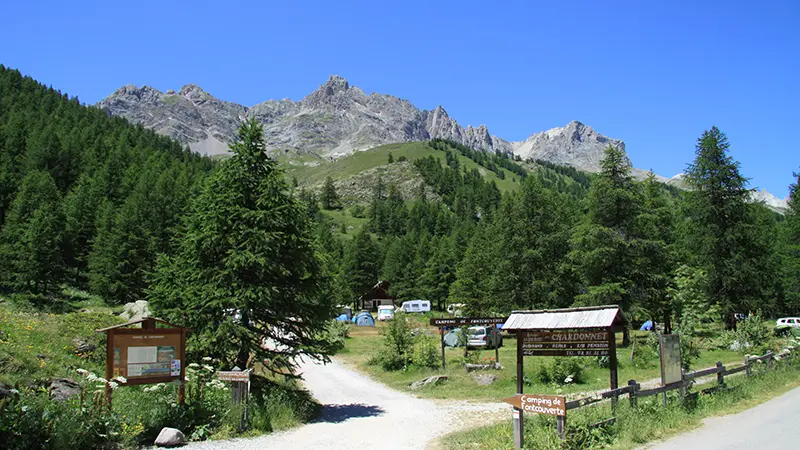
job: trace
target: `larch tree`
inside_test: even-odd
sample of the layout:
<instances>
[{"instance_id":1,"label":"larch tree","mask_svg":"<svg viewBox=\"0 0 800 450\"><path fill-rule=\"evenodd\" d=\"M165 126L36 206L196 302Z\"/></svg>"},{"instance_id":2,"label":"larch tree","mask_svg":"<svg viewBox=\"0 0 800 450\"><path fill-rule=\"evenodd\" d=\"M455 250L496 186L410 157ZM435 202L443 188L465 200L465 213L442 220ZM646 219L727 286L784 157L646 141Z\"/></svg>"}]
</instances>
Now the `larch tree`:
<instances>
[{"instance_id":1,"label":"larch tree","mask_svg":"<svg viewBox=\"0 0 800 450\"><path fill-rule=\"evenodd\" d=\"M230 366L249 367L251 361L265 362L266 369L276 372L292 370L296 358L305 355L318 359L326 359L330 348L321 333L333 312L333 299L327 295L330 285L314 242L313 231L304 206L292 196L277 163L266 155L262 126L254 118L240 126L236 142L231 147L233 154L210 178L202 191L192 202L183 222L184 232L177 238L175 254L159 258L150 295L154 310L168 319L192 328L190 349L199 354L218 357Z\"/></svg>"},{"instance_id":2,"label":"larch tree","mask_svg":"<svg viewBox=\"0 0 800 450\"><path fill-rule=\"evenodd\" d=\"M735 326L735 313L745 313L758 308L765 287L763 270L768 257L768 250L758 236L758 227L751 207L748 203L751 193L747 186L747 179L739 173L739 163L728 154L729 144L726 135L715 126L703 133L697 142L695 160L688 167L686 180L690 189L685 195L685 245L694 256L694 264L705 269L708 279L708 294L712 303L719 306L725 317L726 324L730 329Z\"/></svg>"},{"instance_id":3,"label":"larch tree","mask_svg":"<svg viewBox=\"0 0 800 450\"><path fill-rule=\"evenodd\" d=\"M336 209L340 207L340 199L338 194L335 188L335 186L331 177L327 177L324 183L320 199L321 203L323 209L328 210Z\"/></svg>"}]
</instances>

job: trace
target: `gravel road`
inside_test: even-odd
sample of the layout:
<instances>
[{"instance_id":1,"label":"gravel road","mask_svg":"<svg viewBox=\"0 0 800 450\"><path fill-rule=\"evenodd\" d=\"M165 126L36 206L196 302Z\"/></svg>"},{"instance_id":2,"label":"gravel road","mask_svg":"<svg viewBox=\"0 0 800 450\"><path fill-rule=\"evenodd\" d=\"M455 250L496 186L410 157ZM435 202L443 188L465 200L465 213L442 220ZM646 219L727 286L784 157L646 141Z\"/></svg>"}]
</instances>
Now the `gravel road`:
<instances>
[{"instance_id":1,"label":"gravel road","mask_svg":"<svg viewBox=\"0 0 800 450\"><path fill-rule=\"evenodd\" d=\"M294 429L255 438L195 443L188 445L192 449L323 449L327 450L372 448L391 449L425 449L439 437L457 430L485 424L510 416L510 406L503 403L475 403L463 401L438 401L421 399L411 395L393 390L334 361L326 365L307 362L301 364L300 370L305 380L306 386L323 406L322 416L314 422Z\"/></svg>"},{"instance_id":2,"label":"gravel road","mask_svg":"<svg viewBox=\"0 0 800 450\"><path fill-rule=\"evenodd\" d=\"M703 427L695 431L681 435L667 441L646 448L653 450L702 449L709 450L724 449L728 450L741 449L772 449L776 450L800 448L800 428L797 423L800 419L800 387L755 407L733 415L706 419Z\"/></svg>"}]
</instances>

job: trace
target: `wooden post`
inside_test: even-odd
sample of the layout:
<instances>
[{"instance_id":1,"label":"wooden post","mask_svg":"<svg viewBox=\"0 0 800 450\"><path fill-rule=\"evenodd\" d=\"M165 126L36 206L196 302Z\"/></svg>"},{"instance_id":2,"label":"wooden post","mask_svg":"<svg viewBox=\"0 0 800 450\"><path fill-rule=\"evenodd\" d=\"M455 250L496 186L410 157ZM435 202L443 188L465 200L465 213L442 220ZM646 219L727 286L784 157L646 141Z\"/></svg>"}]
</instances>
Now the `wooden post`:
<instances>
[{"instance_id":1,"label":"wooden post","mask_svg":"<svg viewBox=\"0 0 800 450\"><path fill-rule=\"evenodd\" d=\"M566 417L565 415L563 416L556 416L557 422L557 430L559 437L562 441L566 440Z\"/></svg>"},{"instance_id":2,"label":"wooden post","mask_svg":"<svg viewBox=\"0 0 800 450\"><path fill-rule=\"evenodd\" d=\"M610 381L610 390L618 389L618 375L617 366L616 343L615 329L608 329L609 349L609 359ZM618 399L615 395L611 400L612 415L614 416Z\"/></svg>"},{"instance_id":3,"label":"wooden post","mask_svg":"<svg viewBox=\"0 0 800 450\"><path fill-rule=\"evenodd\" d=\"M524 445L524 418L522 410L514 408L513 413L513 430L515 449L521 449ZM523 341L525 333L524 331L519 331L516 333L517 343L517 394L523 394L523 379L524 375L523 364Z\"/></svg>"},{"instance_id":4,"label":"wooden post","mask_svg":"<svg viewBox=\"0 0 800 450\"><path fill-rule=\"evenodd\" d=\"M636 409L638 405L637 394L638 389L637 384L635 380L628 380L628 386L630 387L629 396L630 405L631 409Z\"/></svg>"},{"instance_id":5,"label":"wooden post","mask_svg":"<svg viewBox=\"0 0 800 450\"><path fill-rule=\"evenodd\" d=\"M745 355L744 358L744 364L746 367L746 374L749 378L752 375L751 368L749 361L749 356Z\"/></svg>"},{"instance_id":6,"label":"wooden post","mask_svg":"<svg viewBox=\"0 0 800 450\"><path fill-rule=\"evenodd\" d=\"M719 386L725 385L724 384L724 375L723 373L725 369L725 368L720 360L716 363L717 371L718 369L717 376L717 381Z\"/></svg>"},{"instance_id":7,"label":"wooden post","mask_svg":"<svg viewBox=\"0 0 800 450\"><path fill-rule=\"evenodd\" d=\"M767 362L767 367L771 369L773 367L774 357L771 350L768 350L766 354L768 355Z\"/></svg>"},{"instance_id":8,"label":"wooden post","mask_svg":"<svg viewBox=\"0 0 800 450\"><path fill-rule=\"evenodd\" d=\"M442 367L443 371L446 367L445 348L444 334L445 335L444 331L444 327L439 327L440 336L441 342L441 351Z\"/></svg>"},{"instance_id":9,"label":"wooden post","mask_svg":"<svg viewBox=\"0 0 800 450\"><path fill-rule=\"evenodd\" d=\"M114 356L114 329L107 331L107 354L106 375L106 379L109 383L114 376L113 370ZM106 399L107 405L110 411L112 408L112 393L113 391L108 383L106 385Z\"/></svg>"},{"instance_id":10,"label":"wooden post","mask_svg":"<svg viewBox=\"0 0 800 450\"><path fill-rule=\"evenodd\" d=\"M678 390L679 392L681 402L684 402L683 401L686 396L685 371L682 367L681 370L681 375L682 373L681 379L680 386Z\"/></svg>"},{"instance_id":11,"label":"wooden post","mask_svg":"<svg viewBox=\"0 0 800 450\"><path fill-rule=\"evenodd\" d=\"M181 342L180 361L181 365L180 370L180 381L178 393L178 404L183 405L185 404L185 377L186 345L186 328L181 328Z\"/></svg>"},{"instance_id":12,"label":"wooden post","mask_svg":"<svg viewBox=\"0 0 800 450\"><path fill-rule=\"evenodd\" d=\"M495 324L495 332L497 333L497 337L495 341L495 364L499 364L499 348L501 341L501 333L497 328Z\"/></svg>"}]
</instances>

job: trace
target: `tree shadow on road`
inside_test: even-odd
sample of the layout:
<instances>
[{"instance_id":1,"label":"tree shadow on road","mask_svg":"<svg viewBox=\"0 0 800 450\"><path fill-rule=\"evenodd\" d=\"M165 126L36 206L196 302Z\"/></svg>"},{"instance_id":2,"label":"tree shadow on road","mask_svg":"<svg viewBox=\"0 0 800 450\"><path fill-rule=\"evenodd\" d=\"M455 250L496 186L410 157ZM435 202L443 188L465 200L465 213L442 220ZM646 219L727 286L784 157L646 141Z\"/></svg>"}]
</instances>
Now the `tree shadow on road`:
<instances>
[{"instance_id":1,"label":"tree shadow on road","mask_svg":"<svg viewBox=\"0 0 800 450\"><path fill-rule=\"evenodd\" d=\"M372 405L358 404L335 404L331 405L323 405L320 415L314 422L340 423L352 418L373 417L381 415L385 412L381 407Z\"/></svg>"}]
</instances>

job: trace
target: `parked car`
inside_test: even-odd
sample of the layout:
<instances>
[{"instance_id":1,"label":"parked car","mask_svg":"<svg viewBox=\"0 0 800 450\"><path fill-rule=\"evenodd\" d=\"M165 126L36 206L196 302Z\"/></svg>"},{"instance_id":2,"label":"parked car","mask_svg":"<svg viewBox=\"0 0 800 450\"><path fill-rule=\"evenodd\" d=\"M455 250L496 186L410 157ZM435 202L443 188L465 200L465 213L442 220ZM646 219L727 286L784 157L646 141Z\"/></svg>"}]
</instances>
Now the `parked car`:
<instances>
[{"instance_id":1,"label":"parked car","mask_svg":"<svg viewBox=\"0 0 800 450\"><path fill-rule=\"evenodd\" d=\"M794 328L795 327L800 327L800 318L797 318L793 317L791 318L781 318L776 321L776 327L779 327L786 326Z\"/></svg>"},{"instance_id":2,"label":"parked car","mask_svg":"<svg viewBox=\"0 0 800 450\"><path fill-rule=\"evenodd\" d=\"M493 326L473 326L468 328L467 332L468 334L468 347L479 348L499 348L502 344L502 337L499 330Z\"/></svg>"},{"instance_id":3,"label":"parked car","mask_svg":"<svg viewBox=\"0 0 800 450\"><path fill-rule=\"evenodd\" d=\"M385 321L390 320L394 318L395 310L394 306L388 305L382 305L378 307L377 320L381 321Z\"/></svg>"},{"instance_id":4,"label":"parked car","mask_svg":"<svg viewBox=\"0 0 800 450\"><path fill-rule=\"evenodd\" d=\"M407 301L402 304L401 308L404 312L408 313L425 312L429 312L431 309L431 302L427 300L410 300L412 301Z\"/></svg>"}]
</instances>

